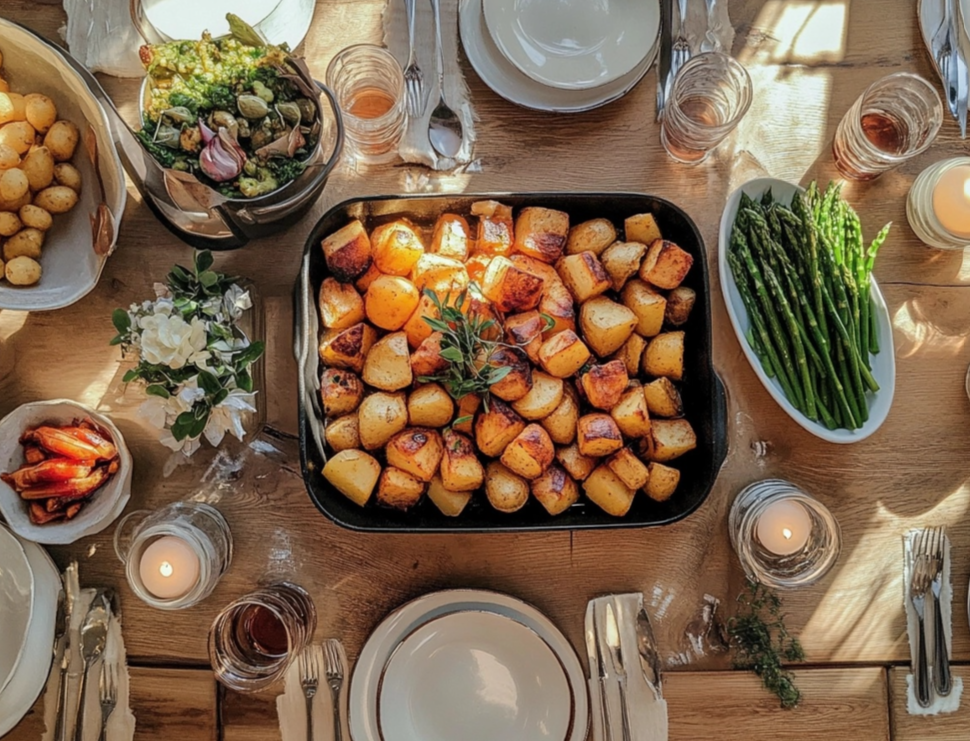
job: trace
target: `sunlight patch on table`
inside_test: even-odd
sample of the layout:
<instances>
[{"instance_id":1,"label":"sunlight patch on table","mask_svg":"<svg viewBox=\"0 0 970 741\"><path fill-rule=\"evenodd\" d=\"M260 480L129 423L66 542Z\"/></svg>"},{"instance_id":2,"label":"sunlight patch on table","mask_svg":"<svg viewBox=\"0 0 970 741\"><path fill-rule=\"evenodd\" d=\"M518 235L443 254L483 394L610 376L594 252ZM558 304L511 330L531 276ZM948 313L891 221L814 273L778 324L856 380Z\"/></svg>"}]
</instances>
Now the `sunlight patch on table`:
<instances>
[{"instance_id":1,"label":"sunlight patch on table","mask_svg":"<svg viewBox=\"0 0 970 741\"><path fill-rule=\"evenodd\" d=\"M765 3L753 25L747 46L740 56L742 63L756 62L786 64L819 64L840 62L844 59L846 49L849 6L847 1L825 2L813 2L782 0L771 0Z\"/></svg>"},{"instance_id":2,"label":"sunlight patch on table","mask_svg":"<svg viewBox=\"0 0 970 741\"><path fill-rule=\"evenodd\" d=\"M903 340L898 342L896 347L897 357L904 358L911 357L922 350L934 351L938 354L957 354L964 348L970 329L962 326L945 327L931 319L932 313L923 310L919 299L909 299L899 307L893 317L893 326L897 331L897 338Z\"/></svg>"}]
</instances>

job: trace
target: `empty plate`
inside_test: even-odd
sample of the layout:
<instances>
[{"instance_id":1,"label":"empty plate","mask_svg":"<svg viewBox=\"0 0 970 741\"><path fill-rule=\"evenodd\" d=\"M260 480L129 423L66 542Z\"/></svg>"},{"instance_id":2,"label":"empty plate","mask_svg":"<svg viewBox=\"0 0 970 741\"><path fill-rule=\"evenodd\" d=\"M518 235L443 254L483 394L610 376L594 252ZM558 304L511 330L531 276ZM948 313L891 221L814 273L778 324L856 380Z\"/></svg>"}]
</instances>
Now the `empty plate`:
<instances>
[{"instance_id":1,"label":"empty plate","mask_svg":"<svg viewBox=\"0 0 970 741\"><path fill-rule=\"evenodd\" d=\"M439 617L421 625L400 644L385 668L379 693L380 730L383 741L495 741L564 741L569 733L572 710L572 694L563 667L549 646L532 630L509 617L489 612L458 612Z\"/></svg>"},{"instance_id":2,"label":"empty plate","mask_svg":"<svg viewBox=\"0 0 970 741\"><path fill-rule=\"evenodd\" d=\"M0 691L2 691L13 675L24 650L33 607L34 577L26 554L19 541L4 525L0 525L0 624L3 628L0 634Z\"/></svg>"}]
</instances>

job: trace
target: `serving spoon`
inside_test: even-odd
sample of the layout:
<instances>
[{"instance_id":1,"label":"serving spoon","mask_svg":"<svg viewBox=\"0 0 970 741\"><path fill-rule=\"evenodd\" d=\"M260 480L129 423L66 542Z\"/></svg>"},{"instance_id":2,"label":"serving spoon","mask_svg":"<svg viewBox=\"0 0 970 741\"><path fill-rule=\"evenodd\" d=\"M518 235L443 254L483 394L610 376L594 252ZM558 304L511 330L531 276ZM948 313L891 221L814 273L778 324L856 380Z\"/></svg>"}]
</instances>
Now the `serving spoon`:
<instances>
[{"instance_id":1,"label":"serving spoon","mask_svg":"<svg viewBox=\"0 0 970 741\"><path fill-rule=\"evenodd\" d=\"M441 36L440 0L431 0L434 16L436 36L436 63L438 75L439 100L438 104L431 114L429 125L429 139L435 151L444 157L452 158L457 155L462 145L463 131L461 122L458 116L446 103L444 99L444 67Z\"/></svg>"}]
</instances>

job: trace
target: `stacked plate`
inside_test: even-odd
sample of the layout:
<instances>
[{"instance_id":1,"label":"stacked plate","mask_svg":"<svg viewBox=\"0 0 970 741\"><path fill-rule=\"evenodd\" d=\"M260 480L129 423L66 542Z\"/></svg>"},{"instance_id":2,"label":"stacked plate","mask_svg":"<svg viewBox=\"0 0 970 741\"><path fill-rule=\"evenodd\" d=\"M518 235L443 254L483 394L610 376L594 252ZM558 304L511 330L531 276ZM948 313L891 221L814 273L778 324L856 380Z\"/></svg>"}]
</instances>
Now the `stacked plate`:
<instances>
[{"instance_id":1,"label":"stacked plate","mask_svg":"<svg viewBox=\"0 0 970 741\"><path fill-rule=\"evenodd\" d=\"M352 737L377 741L523 741L584 741L588 728L588 697L583 669L570 643L545 615L520 600L497 593L474 590L456 590L431 593L404 605L385 619L367 641L356 664L350 686L350 728Z\"/></svg>"},{"instance_id":2,"label":"stacked plate","mask_svg":"<svg viewBox=\"0 0 970 741\"><path fill-rule=\"evenodd\" d=\"M3 627L0 637L0 737L10 731L30 709L44 687L51 665L57 601L61 588L59 572L44 550L36 544L19 538L0 523L0 623Z\"/></svg>"},{"instance_id":3,"label":"stacked plate","mask_svg":"<svg viewBox=\"0 0 970 741\"><path fill-rule=\"evenodd\" d=\"M658 48L660 21L660 0L460 0L459 22L461 38L467 57L482 80L498 94L510 101L525 107L552 112L579 112L598 107L623 96L635 86L654 62Z\"/></svg>"}]
</instances>

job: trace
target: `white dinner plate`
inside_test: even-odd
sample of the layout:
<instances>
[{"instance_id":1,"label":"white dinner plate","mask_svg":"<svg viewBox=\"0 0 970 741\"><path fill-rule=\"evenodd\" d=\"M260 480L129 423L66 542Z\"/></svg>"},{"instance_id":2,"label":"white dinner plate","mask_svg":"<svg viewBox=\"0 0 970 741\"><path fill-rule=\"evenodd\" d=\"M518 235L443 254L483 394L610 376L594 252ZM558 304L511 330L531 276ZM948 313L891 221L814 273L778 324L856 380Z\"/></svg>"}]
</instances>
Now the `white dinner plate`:
<instances>
[{"instance_id":1,"label":"white dinner plate","mask_svg":"<svg viewBox=\"0 0 970 741\"><path fill-rule=\"evenodd\" d=\"M379 690L379 720L382 741L494 741L565 741L569 728L572 700L564 670L552 650L534 631L509 617L489 612L468 611L444 615L422 624L397 647L387 664Z\"/></svg>"},{"instance_id":2,"label":"white dinner plate","mask_svg":"<svg viewBox=\"0 0 970 741\"><path fill-rule=\"evenodd\" d=\"M5 525L0 524L0 627L0 693L4 689L12 677L24 651L33 604L34 579L27 557L21 544Z\"/></svg>"},{"instance_id":3,"label":"white dinner plate","mask_svg":"<svg viewBox=\"0 0 970 741\"><path fill-rule=\"evenodd\" d=\"M585 674L573 647L550 620L535 608L515 598L498 593L480 590L445 590L422 596L398 608L380 623L365 643L354 667L349 690L349 725L352 738L380 741L379 704L381 677L396 648L419 627L440 616L469 611L490 612L510 618L533 631L549 646L565 673L571 695L572 715L565 741L586 741L589 720L588 698Z\"/></svg>"},{"instance_id":4,"label":"white dinner plate","mask_svg":"<svg viewBox=\"0 0 970 741\"><path fill-rule=\"evenodd\" d=\"M789 203L796 192L805 192L799 185L773 178L757 178L746 183L731 194L724 209L720 225L718 258L721 288L728 314L740 344L751 366L766 389L779 405L795 422L814 435L829 442L844 444L858 442L870 436L883 424L891 408L895 385L895 362L891 318L885 301L874 277L871 282L873 302L875 306L880 353L871 356L871 373L881 389L875 393L867 393L869 419L857 430L840 429L830 430L820 423L807 418L787 399L778 380L768 377L747 339L750 324L746 308L737 289L727 258L732 228L743 192L757 201L770 188L775 199L783 203Z\"/></svg>"},{"instance_id":5,"label":"white dinner plate","mask_svg":"<svg viewBox=\"0 0 970 741\"><path fill-rule=\"evenodd\" d=\"M641 80L655 60L658 49L659 30L643 60L629 73L603 86L587 90L562 90L538 83L521 72L500 51L486 28L481 0L459 0L459 30L466 55L478 75L494 92L513 103L527 108L549 112L572 113L587 111L606 104L625 95ZM649 4L659 6L659 0L644 0Z\"/></svg>"},{"instance_id":6,"label":"white dinner plate","mask_svg":"<svg viewBox=\"0 0 970 741\"><path fill-rule=\"evenodd\" d=\"M502 54L525 75L544 85L566 90L586 90L603 86L632 72L645 58L654 44L660 27L660 8L658 3L639 0L484 0L483 9L488 32Z\"/></svg>"}]
</instances>

